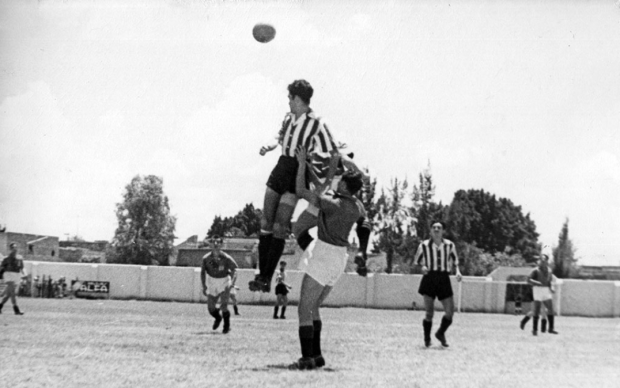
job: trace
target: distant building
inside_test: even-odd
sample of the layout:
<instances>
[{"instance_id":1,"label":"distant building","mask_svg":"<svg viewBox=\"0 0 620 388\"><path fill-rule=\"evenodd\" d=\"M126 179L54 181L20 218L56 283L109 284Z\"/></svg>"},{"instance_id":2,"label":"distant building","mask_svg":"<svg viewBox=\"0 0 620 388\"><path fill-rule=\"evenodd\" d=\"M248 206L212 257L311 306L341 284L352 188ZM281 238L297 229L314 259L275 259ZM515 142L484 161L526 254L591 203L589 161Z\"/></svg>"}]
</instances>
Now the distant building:
<instances>
[{"instance_id":1,"label":"distant building","mask_svg":"<svg viewBox=\"0 0 620 388\"><path fill-rule=\"evenodd\" d=\"M59 237L42 235L11 232L0 232L0 253L5 256L9 254L9 243L15 242L18 248L18 252L25 260L42 261L62 261L59 257Z\"/></svg>"},{"instance_id":2,"label":"distant building","mask_svg":"<svg viewBox=\"0 0 620 388\"><path fill-rule=\"evenodd\" d=\"M610 280L620 280L620 266L594 266L582 265L577 268L577 273L576 277L580 279Z\"/></svg>"}]
</instances>

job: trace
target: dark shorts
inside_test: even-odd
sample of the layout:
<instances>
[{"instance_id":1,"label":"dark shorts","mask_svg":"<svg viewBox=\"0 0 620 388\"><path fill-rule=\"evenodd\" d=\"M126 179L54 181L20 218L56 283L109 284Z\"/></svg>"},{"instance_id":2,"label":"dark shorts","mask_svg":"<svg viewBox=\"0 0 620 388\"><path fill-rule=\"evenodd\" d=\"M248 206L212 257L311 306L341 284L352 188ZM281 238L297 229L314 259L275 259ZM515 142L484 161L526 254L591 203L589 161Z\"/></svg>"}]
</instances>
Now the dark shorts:
<instances>
[{"instance_id":1,"label":"dark shorts","mask_svg":"<svg viewBox=\"0 0 620 388\"><path fill-rule=\"evenodd\" d=\"M437 271L432 271L423 276L418 292L419 294L428 296L434 299L435 298L442 300L453 296L453 293L449 275L447 272Z\"/></svg>"},{"instance_id":2,"label":"dark shorts","mask_svg":"<svg viewBox=\"0 0 620 388\"><path fill-rule=\"evenodd\" d=\"M282 295L286 296L288 293L288 289L284 284L280 283L276 285L275 292L276 295Z\"/></svg>"},{"instance_id":3,"label":"dark shorts","mask_svg":"<svg viewBox=\"0 0 620 388\"><path fill-rule=\"evenodd\" d=\"M282 155L279 158L277 163L270 175L267 182L267 186L277 192L278 194L283 195L286 191L295 194L296 178L298 163L296 158Z\"/></svg>"}]
</instances>

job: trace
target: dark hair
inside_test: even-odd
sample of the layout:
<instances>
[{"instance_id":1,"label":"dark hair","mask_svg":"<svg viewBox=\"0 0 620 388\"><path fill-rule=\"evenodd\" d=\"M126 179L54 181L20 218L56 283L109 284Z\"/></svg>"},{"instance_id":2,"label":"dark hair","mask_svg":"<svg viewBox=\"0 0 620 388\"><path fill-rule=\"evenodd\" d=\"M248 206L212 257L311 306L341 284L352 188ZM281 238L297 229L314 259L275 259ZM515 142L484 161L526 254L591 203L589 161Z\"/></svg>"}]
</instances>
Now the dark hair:
<instances>
[{"instance_id":1,"label":"dark hair","mask_svg":"<svg viewBox=\"0 0 620 388\"><path fill-rule=\"evenodd\" d=\"M287 265L286 261L282 261L281 260L280 265L282 265L286 266Z\"/></svg>"},{"instance_id":2,"label":"dark hair","mask_svg":"<svg viewBox=\"0 0 620 388\"><path fill-rule=\"evenodd\" d=\"M361 172L356 171L352 170L346 170L342 176L341 180L345 183L350 194L353 195L359 191L363 186L363 180Z\"/></svg>"},{"instance_id":3,"label":"dark hair","mask_svg":"<svg viewBox=\"0 0 620 388\"><path fill-rule=\"evenodd\" d=\"M15 242L11 242L9 245L10 250L11 248L15 248L16 247L16 243Z\"/></svg>"},{"instance_id":4,"label":"dark hair","mask_svg":"<svg viewBox=\"0 0 620 388\"><path fill-rule=\"evenodd\" d=\"M433 225L439 223L442 227L442 229L446 230L446 225L444 221L440 219L438 220L434 220L430 223L431 229Z\"/></svg>"},{"instance_id":5,"label":"dark hair","mask_svg":"<svg viewBox=\"0 0 620 388\"><path fill-rule=\"evenodd\" d=\"M309 104L310 100L313 95L313 89L311 85L305 80L296 80L288 86L288 90L291 96L298 96L301 100L307 104Z\"/></svg>"},{"instance_id":6,"label":"dark hair","mask_svg":"<svg viewBox=\"0 0 620 388\"><path fill-rule=\"evenodd\" d=\"M223 243L223 239L218 235L216 235L218 234L214 235L209 239L214 242L216 241L220 243Z\"/></svg>"}]
</instances>

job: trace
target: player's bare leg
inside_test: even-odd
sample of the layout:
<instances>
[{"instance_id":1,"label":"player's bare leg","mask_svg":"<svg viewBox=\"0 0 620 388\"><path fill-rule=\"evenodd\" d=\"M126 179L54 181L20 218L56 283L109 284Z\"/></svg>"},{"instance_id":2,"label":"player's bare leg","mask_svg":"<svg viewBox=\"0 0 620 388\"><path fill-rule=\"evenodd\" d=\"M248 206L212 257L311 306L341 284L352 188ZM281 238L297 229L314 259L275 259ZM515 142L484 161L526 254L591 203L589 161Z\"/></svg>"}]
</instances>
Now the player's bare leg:
<instances>
[{"instance_id":1,"label":"player's bare leg","mask_svg":"<svg viewBox=\"0 0 620 388\"><path fill-rule=\"evenodd\" d=\"M434 298L423 294L425 309L425 317L423 321L424 339L425 346L428 347L431 345L431 334L434 312Z\"/></svg>"}]
</instances>

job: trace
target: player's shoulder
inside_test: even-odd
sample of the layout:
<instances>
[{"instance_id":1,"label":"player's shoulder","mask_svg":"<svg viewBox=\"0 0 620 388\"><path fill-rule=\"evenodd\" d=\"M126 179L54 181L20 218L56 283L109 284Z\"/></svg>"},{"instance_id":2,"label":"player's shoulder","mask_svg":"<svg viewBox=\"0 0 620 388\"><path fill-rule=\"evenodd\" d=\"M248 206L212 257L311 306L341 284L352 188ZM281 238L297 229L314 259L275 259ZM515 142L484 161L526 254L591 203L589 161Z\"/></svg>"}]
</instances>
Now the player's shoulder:
<instances>
[{"instance_id":1,"label":"player's shoulder","mask_svg":"<svg viewBox=\"0 0 620 388\"><path fill-rule=\"evenodd\" d=\"M454 242L448 239L444 238L443 241L443 243L449 246L453 247L455 246Z\"/></svg>"},{"instance_id":2,"label":"player's shoulder","mask_svg":"<svg viewBox=\"0 0 620 388\"><path fill-rule=\"evenodd\" d=\"M211 256L212 258L212 252L209 252L202 257L203 261L209 259Z\"/></svg>"}]
</instances>

